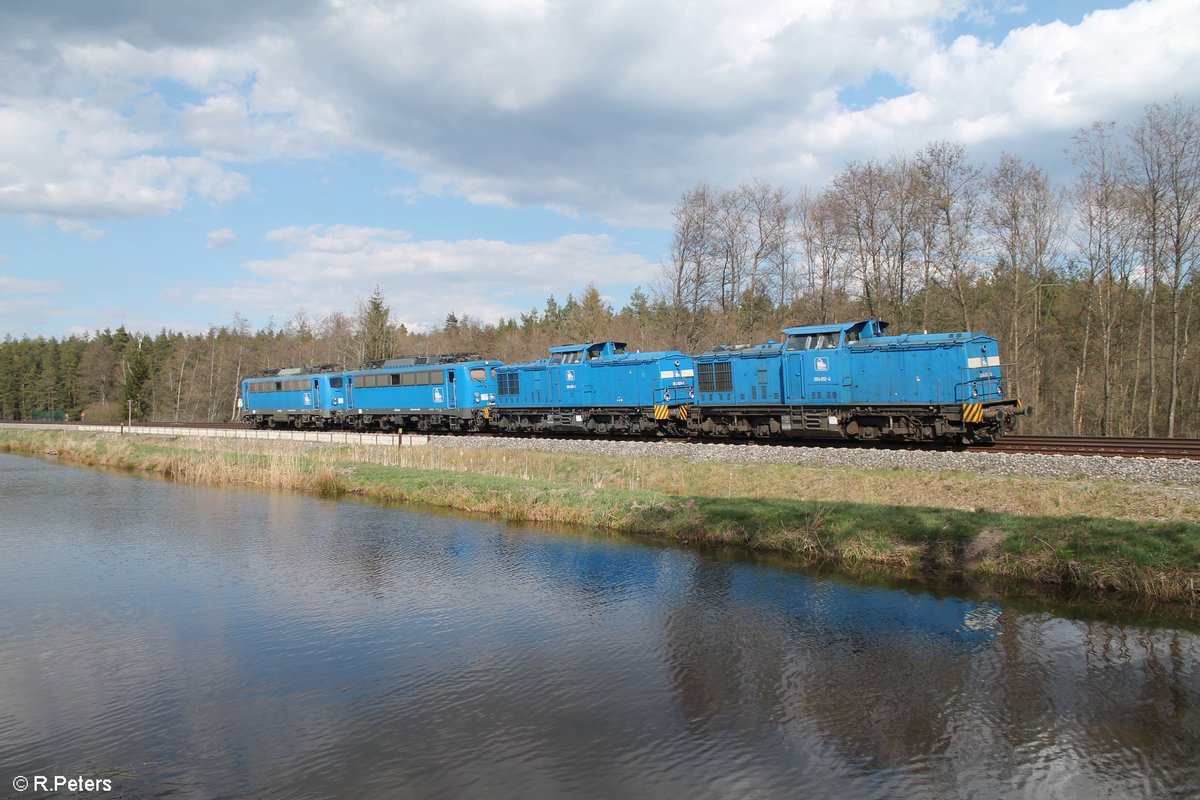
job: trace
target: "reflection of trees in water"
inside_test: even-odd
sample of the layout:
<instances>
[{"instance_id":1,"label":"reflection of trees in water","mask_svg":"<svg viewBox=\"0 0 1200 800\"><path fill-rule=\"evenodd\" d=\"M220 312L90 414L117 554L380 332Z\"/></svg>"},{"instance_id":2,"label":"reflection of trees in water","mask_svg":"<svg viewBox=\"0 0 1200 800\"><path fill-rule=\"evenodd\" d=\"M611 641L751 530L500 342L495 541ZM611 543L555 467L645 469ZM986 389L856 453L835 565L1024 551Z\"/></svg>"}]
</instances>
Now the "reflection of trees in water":
<instances>
[{"instance_id":1,"label":"reflection of trees in water","mask_svg":"<svg viewBox=\"0 0 1200 800\"><path fill-rule=\"evenodd\" d=\"M1176 792L1200 784L1195 755L1200 749L1200 638L1178 630L1135 629L1114 624L1077 622L1036 614L994 613L994 606L886 593L901 609L890 615L876 606L856 607L867 592L818 581L792 580L790 599L757 595L735 565L698 564L667 618L665 647L677 708L691 730L764 726L779 747L800 745L810 756L829 759L849 771L896 773L935 793L1039 787L1056 788L1073 795L1116 786L1132 791ZM958 608L958 629L946 611Z\"/></svg>"},{"instance_id":2,"label":"reflection of trees in water","mask_svg":"<svg viewBox=\"0 0 1200 800\"><path fill-rule=\"evenodd\" d=\"M739 717L748 715L754 725L764 720L777 720L782 706L785 638L771 636L777 632L767 625L756 610L739 606L732 597L731 587L733 566L721 563L697 563L689 573L689 580L667 618L665 651L680 712L690 729L703 728L711 718L721 717L722 724L736 724Z\"/></svg>"}]
</instances>

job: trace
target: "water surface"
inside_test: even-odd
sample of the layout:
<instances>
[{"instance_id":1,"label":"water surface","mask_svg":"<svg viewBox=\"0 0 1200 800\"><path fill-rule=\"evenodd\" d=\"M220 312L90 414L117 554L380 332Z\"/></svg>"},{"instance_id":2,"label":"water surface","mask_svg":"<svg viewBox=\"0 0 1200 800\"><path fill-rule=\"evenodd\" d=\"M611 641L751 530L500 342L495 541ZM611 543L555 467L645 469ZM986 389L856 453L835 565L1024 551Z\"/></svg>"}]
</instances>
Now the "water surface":
<instances>
[{"instance_id":1,"label":"water surface","mask_svg":"<svg viewBox=\"0 0 1200 800\"><path fill-rule=\"evenodd\" d=\"M1200 637L1186 630L1068 619L976 600L867 587L705 553L343 502L171 484L0 454L0 793L19 775L103 775L113 779L115 796L138 797L1006 797L1194 797L1200 789Z\"/></svg>"}]
</instances>

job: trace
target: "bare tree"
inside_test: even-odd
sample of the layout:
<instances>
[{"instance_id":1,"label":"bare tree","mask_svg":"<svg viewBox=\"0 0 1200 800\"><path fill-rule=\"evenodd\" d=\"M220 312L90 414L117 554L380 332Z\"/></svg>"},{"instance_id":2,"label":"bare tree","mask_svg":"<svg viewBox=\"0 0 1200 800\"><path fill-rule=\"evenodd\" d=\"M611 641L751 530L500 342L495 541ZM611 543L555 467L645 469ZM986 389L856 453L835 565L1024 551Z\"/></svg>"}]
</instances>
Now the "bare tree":
<instances>
[{"instance_id":1,"label":"bare tree","mask_svg":"<svg viewBox=\"0 0 1200 800\"><path fill-rule=\"evenodd\" d=\"M714 241L717 222L717 202L708 184L701 184L683 195L673 211L675 222L669 260L663 264L664 283L656 292L662 300L665 312L669 316L668 329L672 341L694 347L699 342L703 316L722 285L721 274L714 264Z\"/></svg>"},{"instance_id":2,"label":"bare tree","mask_svg":"<svg viewBox=\"0 0 1200 800\"><path fill-rule=\"evenodd\" d=\"M814 196L804 192L794 205L795 232L805 270L805 278L802 283L807 297L816 305L818 318L812 322L822 323L831 322L833 298L842 288L840 278L842 259L837 215L838 201L827 192Z\"/></svg>"},{"instance_id":3,"label":"bare tree","mask_svg":"<svg viewBox=\"0 0 1200 800\"><path fill-rule=\"evenodd\" d=\"M850 267L859 287L868 315L875 318L888 316L890 308L885 287L885 268L892 220L888 212L890 179L887 169L877 161L853 162L834 178L830 191L830 197L836 204L843 251L848 254Z\"/></svg>"},{"instance_id":4,"label":"bare tree","mask_svg":"<svg viewBox=\"0 0 1200 800\"><path fill-rule=\"evenodd\" d=\"M786 192L780 188L756 180L751 184L742 186L740 192L744 197L751 221L752 247L749 254L746 292L751 298L773 296L778 298L778 305L784 305L787 280L792 258L792 244L789 238L790 203Z\"/></svg>"},{"instance_id":5,"label":"bare tree","mask_svg":"<svg viewBox=\"0 0 1200 800\"><path fill-rule=\"evenodd\" d=\"M1005 153L987 177L988 196L983 221L995 254L994 283L999 286L1007 285L1006 351L1010 360L1026 367L1032 389L1031 399L1039 406L1042 377L1039 342L1041 336L1042 306L1042 286L1055 256L1061 223L1061 195L1051 187L1048 175L1034 164L1024 164L1015 156Z\"/></svg>"},{"instance_id":6,"label":"bare tree","mask_svg":"<svg viewBox=\"0 0 1200 800\"><path fill-rule=\"evenodd\" d=\"M1200 113L1196 106L1187 106L1177 97L1166 105L1152 104L1147 108L1143 119L1130 133L1141 168L1138 187L1143 197L1143 223L1146 227L1147 251L1154 259L1154 289L1162 281L1168 294L1170 333L1170 382L1167 412L1167 435L1174 437L1180 397L1180 365L1188 347L1183 305L1187 282L1195 275L1200 227ZM1151 404L1153 408L1155 387L1152 373L1151 382ZM1155 324L1153 313L1151 318L1152 354Z\"/></svg>"},{"instance_id":7,"label":"bare tree","mask_svg":"<svg viewBox=\"0 0 1200 800\"><path fill-rule=\"evenodd\" d=\"M1097 123L1074 136L1076 148L1074 163L1081 170L1073 191L1078 223L1077 246L1087 267L1089 285L1096 288L1095 298L1100 327L1100 353L1101 385L1100 429L1102 435L1112 435L1116 426L1114 418L1115 364L1119 342L1124 338L1121 329L1133 271L1136 229L1133 224L1128 194L1120 179L1127 171L1124 152L1115 138L1115 123ZM1078 434L1081 420L1080 386L1086 363L1082 363L1076 377L1075 408L1073 416ZM1089 334L1092 307L1090 291L1084 330L1085 342Z\"/></svg>"},{"instance_id":8,"label":"bare tree","mask_svg":"<svg viewBox=\"0 0 1200 800\"><path fill-rule=\"evenodd\" d=\"M930 223L925 230L927 252L933 261L934 270L946 283L958 307L964 329L971 330L971 307L967 296L972 282L980 201L981 169L969 162L965 148L959 144L942 141L926 145L917 158Z\"/></svg>"},{"instance_id":9,"label":"bare tree","mask_svg":"<svg viewBox=\"0 0 1200 800\"><path fill-rule=\"evenodd\" d=\"M893 309L890 313L893 321L903 328L909 327L912 322L909 304L914 293L923 285L914 272L916 265L914 257L920 240L923 186L919 171L911 158L899 155L889 162L887 211L890 221L885 253L887 291Z\"/></svg>"}]
</instances>

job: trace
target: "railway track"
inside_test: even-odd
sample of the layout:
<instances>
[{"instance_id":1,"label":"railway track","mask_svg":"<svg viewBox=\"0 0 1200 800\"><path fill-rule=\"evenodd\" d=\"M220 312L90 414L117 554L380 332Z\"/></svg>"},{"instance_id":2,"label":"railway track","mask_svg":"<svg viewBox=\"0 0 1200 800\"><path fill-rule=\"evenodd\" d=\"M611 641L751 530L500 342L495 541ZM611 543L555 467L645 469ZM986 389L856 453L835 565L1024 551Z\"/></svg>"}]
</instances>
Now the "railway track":
<instances>
[{"instance_id":1,"label":"railway track","mask_svg":"<svg viewBox=\"0 0 1200 800\"><path fill-rule=\"evenodd\" d=\"M1200 439L1137 438L1133 437L1047 436L1009 435L992 444L963 447L969 452L1018 454L1071 455L1188 459L1200 460ZM874 443L823 441L816 442L782 440L769 443L800 446L851 447L883 447L889 449L929 449L901 443ZM247 429L242 423L154 423L155 427L168 428ZM742 444L751 445L768 443L755 441L704 440L708 443ZM58 427L72 427L74 423L44 423ZM696 441L688 439L670 439L674 442ZM556 438L593 438L580 436L565 436ZM485 436L494 436L498 434L481 434Z\"/></svg>"},{"instance_id":2,"label":"railway track","mask_svg":"<svg viewBox=\"0 0 1200 800\"><path fill-rule=\"evenodd\" d=\"M1200 439L1136 438L1073 436L1037 436L1011 435L1002 438L992 445L972 446L968 450L994 452L1057 455L1076 455L1192 459L1200 459Z\"/></svg>"}]
</instances>

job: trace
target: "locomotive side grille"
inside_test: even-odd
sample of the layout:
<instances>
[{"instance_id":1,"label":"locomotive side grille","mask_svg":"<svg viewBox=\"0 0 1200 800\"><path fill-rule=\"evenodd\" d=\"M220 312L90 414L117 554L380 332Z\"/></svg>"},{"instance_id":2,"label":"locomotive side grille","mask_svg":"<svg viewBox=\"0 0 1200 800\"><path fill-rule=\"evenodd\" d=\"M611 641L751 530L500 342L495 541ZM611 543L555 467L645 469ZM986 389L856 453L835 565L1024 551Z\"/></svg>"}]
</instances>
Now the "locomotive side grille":
<instances>
[{"instance_id":1,"label":"locomotive side grille","mask_svg":"<svg viewBox=\"0 0 1200 800\"><path fill-rule=\"evenodd\" d=\"M498 387L498 394L502 396L511 396L519 394L520 389L519 382L519 373L512 372L510 373L501 373L497 375Z\"/></svg>"},{"instance_id":2,"label":"locomotive side grille","mask_svg":"<svg viewBox=\"0 0 1200 800\"><path fill-rule=\"evenodd\" d=\"M729 392L733 390L731 364L728 360L720 362L704 362L697 364L698 391L703 392Z\"/></svg>"}]
</instances>

